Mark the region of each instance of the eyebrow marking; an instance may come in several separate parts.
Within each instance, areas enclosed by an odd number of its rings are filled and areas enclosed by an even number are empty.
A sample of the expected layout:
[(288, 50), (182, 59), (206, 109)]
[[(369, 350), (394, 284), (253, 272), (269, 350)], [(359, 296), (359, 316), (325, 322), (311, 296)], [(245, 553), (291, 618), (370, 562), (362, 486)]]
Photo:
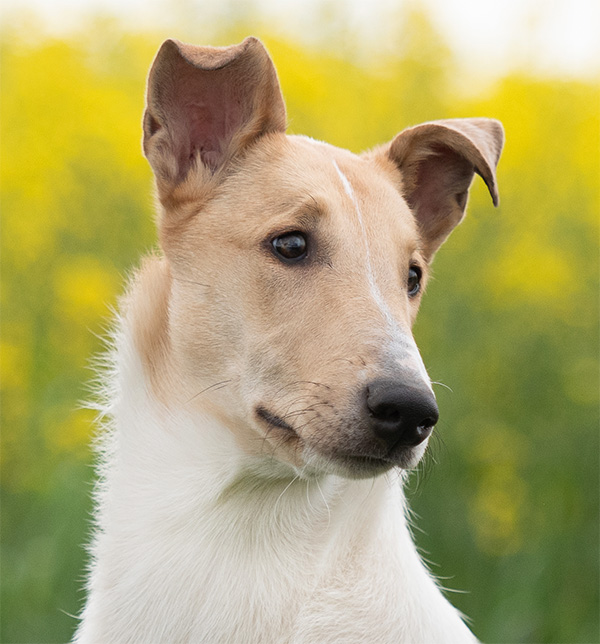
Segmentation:
[(334, 159), (333, 164), (343, 186), (345, 193), (352, 200), (362, 234), (362, 237), (366, 255), (367, 265), (367, 276), (372, 296), (390, 326), (395, 331), (399, 331), (398, 326), (390, 311), (376, 282), (372, 266), (371, 256), (367, 233), (359, 203), (357, 199), (351, 184), (347, 177), (341, 170)]
[(358, 222), (361, 229), (366, 258), (367, 277), (371, 294), (389, 327), (392, 344), (399, 346), (404, 356), (408, 355), (413, 358), (417, 371), (431, 389), (430, 379), (417, 346), (413, 338), (402, 331), (390, 310), (375, 279), (372, 263), (368, 237), (361, 210), (360, 205), (349, 180), (339, 167), (334, 158), (332, 162), (346, 194), (353, 203)]

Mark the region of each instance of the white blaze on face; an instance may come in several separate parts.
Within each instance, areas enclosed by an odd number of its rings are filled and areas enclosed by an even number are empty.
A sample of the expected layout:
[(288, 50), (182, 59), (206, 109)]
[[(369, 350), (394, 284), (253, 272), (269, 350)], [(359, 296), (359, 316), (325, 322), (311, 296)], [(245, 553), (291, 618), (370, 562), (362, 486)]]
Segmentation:
[(361, 231), (364, 245), (366, 261), (366, 271), (371, 295), (387, 324), (391, 341), (391, 349), (401, 364), (406, 363), (406, 366), (418, 372), (427, 386), (431, 388), (430, 380), (416, 344), (411, 336), (402, 331), (389, 308), (376, 281), (373, 269), (367, 233), (360, 206), (350, 182), (347, 177), (341, 170), (334, 159), (333, 164), (346, 194), (352, 202)]

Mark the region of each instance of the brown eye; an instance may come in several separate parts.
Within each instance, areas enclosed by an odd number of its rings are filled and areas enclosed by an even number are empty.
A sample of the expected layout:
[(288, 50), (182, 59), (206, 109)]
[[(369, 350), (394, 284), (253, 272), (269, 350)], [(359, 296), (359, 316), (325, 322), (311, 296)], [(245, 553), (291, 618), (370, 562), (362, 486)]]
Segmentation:
[(408, 276), (407, 287), (409, 297), (415, 297), (419, 293), (421, 286), (422, 271), (418, 266), (414, 265), (409, 268), (409, 272)]
[(304, 234), (300, 232), (292, 232), (274, 238), (271, 243), (276, 255), (281, 259), (287, 262), (294, 262), (299, 261), (305, 258), (307, 253), (307, 240)]

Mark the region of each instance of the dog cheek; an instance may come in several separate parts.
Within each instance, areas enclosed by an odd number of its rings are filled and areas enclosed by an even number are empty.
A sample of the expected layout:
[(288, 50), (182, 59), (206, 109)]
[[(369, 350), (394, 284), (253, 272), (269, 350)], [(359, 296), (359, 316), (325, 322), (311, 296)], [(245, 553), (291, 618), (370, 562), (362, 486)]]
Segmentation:
[(211, 379), (233, 371), (240, 356), (243, 334), (238, 317), (234, 311), (229, 310), (212, 297), (199, 297), (197, 292), (192, 292), (186, 288), (173, 303), (170, 313), (173, 352), (176, 361), (184, 378), (198, 380), (212, 385)]

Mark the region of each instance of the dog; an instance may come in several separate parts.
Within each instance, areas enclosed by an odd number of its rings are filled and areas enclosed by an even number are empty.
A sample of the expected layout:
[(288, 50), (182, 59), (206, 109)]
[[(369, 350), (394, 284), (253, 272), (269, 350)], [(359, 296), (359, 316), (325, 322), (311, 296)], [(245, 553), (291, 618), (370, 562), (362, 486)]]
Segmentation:
[(438, 418), (436, 399), (411, 331), (435, 252), (463, 217), (474, 172), (481, 176), (497, 206), (496, 168), (503, 144), (503, 130), (498, 121), (481, 118), (434, 121), (405, 129), (390, 142), (360, 156), (307, 137), (286, 135), (286, 112), (273, 62), (259, 40), (249, 37), (239, 45), (221, 48), (199, 47), (168, 39), (160, 48), (149, 75), (142, 147), (155, 175), (161, 253), (147, 258), (133, 277), (121, 305), (105, 380), (95, 536), (92, 545), (87, 601), (74, 640), (80, 644), (158, 643), (263, 644), (467, 643), (476, 640), (422, 563), (411, 538), (402, 486), (407, 472), (420, 461)]

